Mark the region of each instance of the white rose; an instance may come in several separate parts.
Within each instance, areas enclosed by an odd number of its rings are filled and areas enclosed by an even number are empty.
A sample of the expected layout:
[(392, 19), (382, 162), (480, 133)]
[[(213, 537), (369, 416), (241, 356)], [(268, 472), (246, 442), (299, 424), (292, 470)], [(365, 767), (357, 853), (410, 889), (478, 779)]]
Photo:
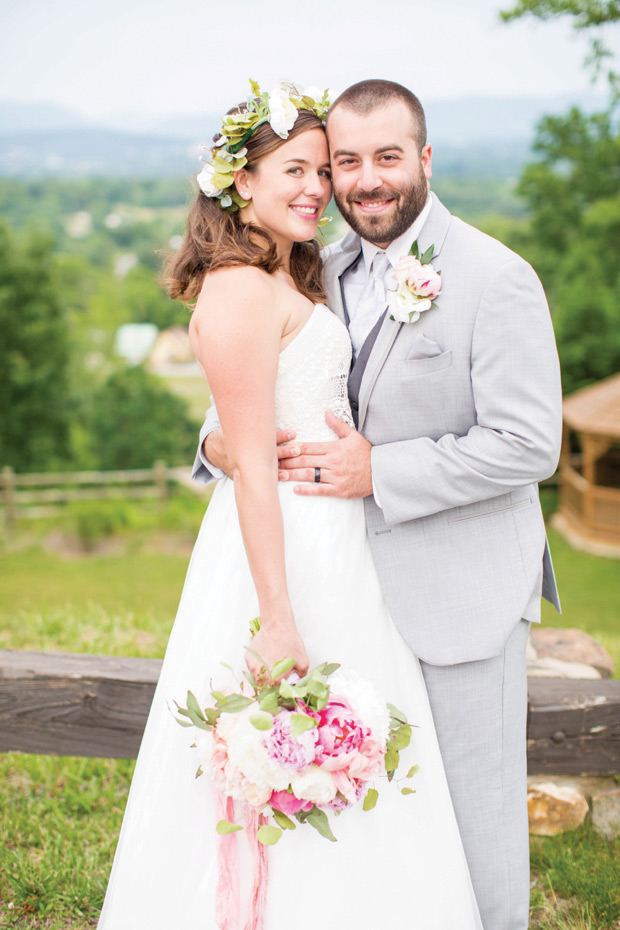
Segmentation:
[(308, 97), (317, 103), (318, 103), (322, 100), (326, 90), (321, 89), (314, 85), (311, 85), (303, 90), (302, 96)]
[(205, 164), (200, 172), (197, 176), (197, 181), (200, 188), (205, 195), (209, 197), (218, 197), (223, 193), (223, 189), (218, 189), (213, 183), (213, 176), (215, 172), (214, 166), (210, 163), (205, 163)]
[(282, 138), (286, 139), (296, 120), (298, 111), (288, 94), (284, 89), (278, 87), (273, 89), (270, 94), (268, 99), (268, 103), (270, 114), (269, 122), (274, 132)]
[(321, 805), (327, 804), (335, 797), (337, 790), (331, 774), (314, 763), (302, 772), (293, 774), (291, 780), (291, 786), (296, 797)]
[[(413, 294), (407, 287), (402, 287), (397, 290), (388, 292), (388, 301), (390, 312), (396, 321), (403, 323), (415, 322), (419, 319), (420, 313), (429, 309), (432, 304), (432, 300), (424, 298), (422, 299)], [(410, 318), (409, 313), (415, 314)]]

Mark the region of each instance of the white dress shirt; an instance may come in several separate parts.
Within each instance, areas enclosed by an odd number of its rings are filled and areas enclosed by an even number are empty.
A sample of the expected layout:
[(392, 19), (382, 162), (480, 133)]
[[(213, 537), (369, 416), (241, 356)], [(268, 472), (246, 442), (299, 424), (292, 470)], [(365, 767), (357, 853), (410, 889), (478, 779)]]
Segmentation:
[[(373, 260), (380, 250), (378, 246), (361, 239), (362, 259), (351, 269), (345, 272), (342, 280), (344, 300), (350, 323), (354, 320), (357, 307), (361, 296), (367, 285)], [(409, 254), (410, 248), (419, 235), (432, 207), (432, 195), (429, 194), (424, 207), (412, 225), (400, 236), (389, 244), (385, 252), (389, 262), (389, 267), (386, 273), (385, 286), (386, 291), (394, 288), (395, 284), (392, 274), (393, 269), (401, 258)], [(363, 327), (355, 327), (353, 331), (354, 343), (354, 353), (358, 354), (363, 343), (386, 308), (385, 306), (377, 306), (374, 319), (366, 319)]]

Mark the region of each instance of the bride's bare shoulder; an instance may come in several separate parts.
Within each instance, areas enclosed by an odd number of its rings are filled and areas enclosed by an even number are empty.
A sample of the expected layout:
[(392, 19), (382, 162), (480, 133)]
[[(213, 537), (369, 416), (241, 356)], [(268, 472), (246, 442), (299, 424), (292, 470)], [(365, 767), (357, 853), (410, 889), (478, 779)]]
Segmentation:
[(259, 268), (245, 265), (221, 268), (206, 275), (196, 305), (193, 316), (198, 323), (200, 320), (218, 316), (222, 313), (232, 313), (243, 316), (247, 311), (260, 312), (261, 306), (270, 307), (273, 303), (275, 292), (274, 282), (271, 275)]

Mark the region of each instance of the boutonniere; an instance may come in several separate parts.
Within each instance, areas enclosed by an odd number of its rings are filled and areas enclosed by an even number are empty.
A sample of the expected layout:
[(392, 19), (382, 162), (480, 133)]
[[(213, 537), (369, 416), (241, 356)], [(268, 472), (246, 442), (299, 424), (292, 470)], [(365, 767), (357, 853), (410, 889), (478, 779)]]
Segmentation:
[(396, 288), (388, 291), (388, 305), (391, 312), (390, 318), (398, 322), (416, 322), (422, 312), (436, 306), (433, 301), (441, 292), (441, 274), (429, 264), (434, 252), (433, 244), (420, 256), (417, 239), (411, 247), (409, 254), (401, 258), (393, 271), (393, 276), (399, 284)]

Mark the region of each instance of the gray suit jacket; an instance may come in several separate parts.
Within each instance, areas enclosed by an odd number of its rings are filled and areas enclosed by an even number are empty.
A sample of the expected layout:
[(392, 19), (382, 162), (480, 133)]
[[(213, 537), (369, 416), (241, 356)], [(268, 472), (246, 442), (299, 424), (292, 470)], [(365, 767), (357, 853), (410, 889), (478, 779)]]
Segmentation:
[[(442, 273), (442, 290), (435, 308), (425, 312), (415, 324), (398, 324), (385, 316), (365, 366), (359, 389), (359, 428), (372, 445), (373, 478), (381, 509), (372, 496), (364, 499), (368, 537), (386, 601), (401, 634), (420, 658), (437, 666), (481, 659), (498, 653), (531, 600), (543, 571), (543, 595), (560, 609), (536, 485), (556, 469), (561, 439), (561, 394), (558, 359), (549, 312), (540, 282), (529, 265), (506, 247), (453, 216), (434, 196), (432, 210), (419, 236), (421, 252), (434, 244), (433, 265)], [(352, 232), (325, 251), (325, 275), (330, 308), (345, 322), (341, 277), (360, 254), (360, 238)], [(202, 482), (214, 479), (197, 456), (192, 477)], [(201, 439), (218, 424), (213, 412), (202, 428)]]

